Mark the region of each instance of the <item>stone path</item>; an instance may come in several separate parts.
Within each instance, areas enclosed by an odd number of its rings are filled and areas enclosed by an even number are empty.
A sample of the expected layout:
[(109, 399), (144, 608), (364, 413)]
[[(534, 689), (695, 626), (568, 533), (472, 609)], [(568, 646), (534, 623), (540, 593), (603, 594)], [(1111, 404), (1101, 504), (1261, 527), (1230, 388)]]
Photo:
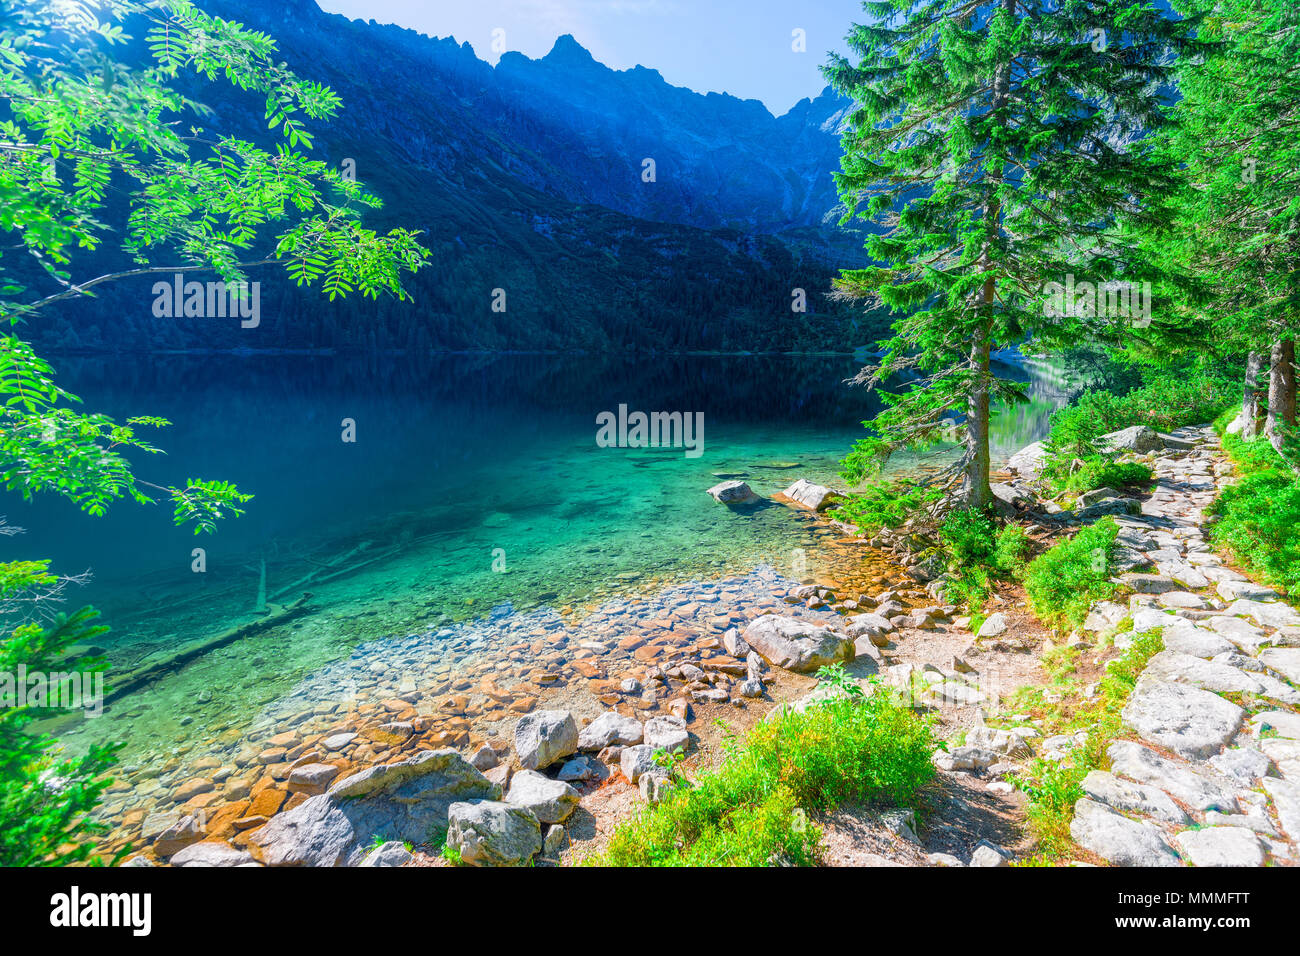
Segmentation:
[(1131, 643), (1133, 635), (1161, 628), (1165, 648), (1150, 660), (1121, 715), (1130, 738), (1114, 741), (1108, 751), (1111, 770), (1091, 772), (1082, 784), (1087, 795), (1077, 802), (1071, 832), (1077, 843), (1113, 864), (1129, 866), (1227, 866), (1296, 865), (1300, 860), (1300, 614), (1273, 591), (1224, 566), (1206, 542), (1204, 509), (1223, 485), (1233, 480), (1216, 435), (1207, 425), (1179, 430), (1153, 458), (1158, 485), (1138, 514), (1118, 514), (1122, 562), (1131, 569), (1116, 579), (1134, 589), (1127, 606), (1098, 601), (1084, 627), (1103, 632), (1131, 615), (1133, 632), (1115, 635), (1118, 647)]

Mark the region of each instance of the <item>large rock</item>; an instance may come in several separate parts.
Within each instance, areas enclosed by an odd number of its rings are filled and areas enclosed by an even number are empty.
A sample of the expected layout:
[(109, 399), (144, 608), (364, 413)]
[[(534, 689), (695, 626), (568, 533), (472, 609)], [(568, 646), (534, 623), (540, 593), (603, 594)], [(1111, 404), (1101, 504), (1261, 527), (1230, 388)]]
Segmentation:
[(1024, 478), (1036, 478), (1041, 472), (1046, 459), (1046, 452), (1042, 440), (1031, 444), (1019, 450), (1006, 462), (1005, 470)]
[(1175, 650), (1166, 649), (1158, 653), (1151, 658), (1143, 675), (1143, 680), (1188, 684), (1221, 693), (1242, 692), (1257, 694), (1263, 693), (1265, 687), (1256, 678), (1236, 667), (1203, 659)]
[(1178, 855), (1163, 839), (1160, 831), (1152, 825), (1131, 820), (1095, 800), (1085, 797), (1077, 801), (1070, 830), (1072, 838), (1081, 846), (1095, 853), (1107, 861), (1120, 866), (1179, 866), (1180, 862)]
[(1300, 648), (1269, 648), (1260, 652), (1259, 657), (1260, 661), (1293, 682), (1300, 683)]
[(575, 788), (564, 782), (551, 779), (536, 771), (524, 770), (513, 775), (506, 799), (507, 803), (527, 809), (542, 823), (549, 824), (563, 823), (578, 805), (581, 796)]
[(1089, 797), (1120, 811), (1134, 812), (1174, 824), (1190, 823), (1189, 815), (1179, 807), (1167, 793), (1155, 787), (1125, 781), (1106, 771), (1093, 770), (1082, 780), (1082, 788)]
[(758, 500), (759, 496), (755, 494), (745, 481), (732, 480), (722, 482), (708, 489), (707, 493), (717, 502), (729, 505), (749, 504)]
[(1157, 787), (1193, 809), (1202, 811), (1216, 809), (1226, 812), (1237, 812), (1237, 802), (1232, 786), (1226, 781), (1159, 754), (1135, 742), (1120, 740), (1112, 743), (1107, 750), (1113, 772), (1138, 782)]
[(1293, 841), (1300, 840), (1300, 784), (1275, 777), (1265, 777), (1261, 781), (1262, 786), (1272, 799), (1282, 829)]
[(803, 673), (815, 671), (821, 667), (839, 661), (851, 661), (855, 653), (853, 640), (830, 629), (792, 618), (772, 615), (765, 615), (751, 622), (745, 629), (744, 639), (756, 652), (772, 665)]
[(814, 511), (822, 511), (842, 496), (826, 487), (812, 483), (805, 479), (799, 479), (783, 491), (784, 496), (801, 505)]
[(1144, 738), (1188, 758), (1204, 759), (1214, 755), (1226, 746), (1241, 726), (1245, 713), (1243, 709), (1214, 693), (1183, 684), (1144, 680), (1139, 681), (1122, 713), (1124, 722)]
[(684, 753), (689, 743), (689, 734), (684, 720), (674, 715), (661, 715), (648, 719), (644, 726), (644, 743), (650, 747), (651, 751), (663, 750), (670, 753), (675, 752)]
[(1197, 867), (1263, 866), (1264, 854), (1258, 837), (1250, 829), (1233, 826), (1215, 826), (1197, 830), (1185, 831), (1177, 835), (1177, 841), (1187, 859)]
[(514, 742), (520, 765), (525, 769), (534, 770), (543, 769), (576, 752), (579, 746), (579, 733), (572, 714), (567, 711), (553, 710), (542, 710), (527, 714), (517, 722), (514, 731)]
[(1186, 627), (1166, 627), (1163, 631), (1163, 643), (1167, 651), (1178, 652), (1198, 658), (1208, 659), (1234, 650), (1234, 645), (1215, 633), (1203, 628), (1190, 626)]
[(406, 761), (370, 767), (335, 784), (327, 793), (313, 796), (294, 808), (273, 817), (266, 825), (250, 833), (250, 843), (260, 848), (262, 861), (270, 865), (338, 866), (359, 864), (371, 847), (375, 834), (400, 842), (416, 844), (439, 841), (447, 823), (448, 807), (454, 802), (470, 799), (496, 799), (501, 791), (454, 749), (421, 752)]
[(1167, 443), (1155, 430), (1147, 426), (1137, 425), (1101, 436), (1098, 443), (1104, 448), (1111, 451), (1130, 451), (1141, 454), (1164, 449)]
[(1270, 734), (1282, 738), (1300, 740), (1300, 714), (1283, 711), (1269, 711), (1256, 714), (1250, 718), (1253, 734), (1258, 737)]
[(516, 866), (528, 863), (542, 848), (541, 828), (538, 819), (526, 809), (503, 802), (484, 800), (453, 803), (448, 812), (447, 845), (458, 850), (462, 862), (475, 866)]
[(1264, 602), (1245, 599), (1237, 599), (1225, 609), (1224, 614), (1231, 616), (1242, 616), (1250, 618), (1263, 627), (1287, 627), (1300, 625), (1300, 612), (1286, 604), (1281, 602)]
[(579, 733), (578, 749), (585, 751), (598, 751), (608, 746), (622, 746), (640, 744), (643, 739), (643, 728), (638, 720), (610, 710), (596, 718)]
[(181, 867), (233, 867), (252, 862), (254, 858), (246, 851), (237, 849), (224, 842), (206, 841), (192, 844), (173, 855), (169, 861), (171, 865)]

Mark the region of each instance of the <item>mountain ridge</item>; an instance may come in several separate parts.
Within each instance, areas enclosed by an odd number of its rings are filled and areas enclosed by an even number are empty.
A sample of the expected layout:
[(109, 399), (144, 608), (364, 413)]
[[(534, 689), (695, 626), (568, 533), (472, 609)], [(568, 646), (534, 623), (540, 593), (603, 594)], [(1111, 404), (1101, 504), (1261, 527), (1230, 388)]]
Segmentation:
[[(508, 53), (496, 67), (476, 57), (471, 44), (324, 13), (308, 0), (264, 8), (248, 0), (208, 0), (205, 10), (272, 35), (290, 69), (335, 88), (344, 108), (332, 121), (316, 125), (314, 155), (336, 165), (351, 159), (358, 177), (386, 202), (372, 225), (420, 228), (433, 256), (409, 285), (417, 304), (324, 301), (275, 277), (261, 274), (264, 320), (257, 330), (159, 320), (141, 312), (147, 283), (66, 310), (69, 318), (37, 333), (39, 343), (54, 348), (271, 348), (793, 350), (850, 349), (875, 339), (884, 323), (824, 297), (837, 268), (865, 263), (860, 234), (839, 227), (831, 170), (838, 167), (838, 133), (845, 102), (824, 91), (776, 118), (758, 101), (673, 87), (648, 67), (614, 72), (569, 37), (538, 60)], [(212, 131), (260, 141), (265, 131), (260, 98), (193, 80), (184, 91), (212, 109)], [(493, 290), (509, 291), (509, 314), (491, 312)], [(805, 289), (809, 313), (790, 310), (795, 288)], [(642, 181), (644, 159), (655, 159), (654, 182)]]

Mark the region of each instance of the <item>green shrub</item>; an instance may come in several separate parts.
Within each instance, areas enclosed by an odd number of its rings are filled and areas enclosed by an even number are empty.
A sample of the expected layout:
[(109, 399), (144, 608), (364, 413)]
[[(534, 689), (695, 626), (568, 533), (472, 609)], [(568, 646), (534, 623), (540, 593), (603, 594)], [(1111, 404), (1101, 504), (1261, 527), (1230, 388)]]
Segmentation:
[(603, 855), (590, 862), (599, 865), (629, 866), (760, 865), (778, 862), (808, 865), (818, 862), (820, 833), (802, 811), (830, 809), (845, 802), (878, 799), (905, 805), (935, 773), (930, 760), (935, 744), (929, 721), (916, 714), (894, 693), (877, 685), (870, 696), (835, 697), (811, 706), (803, 714), (788, 712), (774, 715), (752, 729), (746, 746), (732, 750), (719, 769), (701, 774), (693, 784), (680, 783), (659, 802), (616, 828)]
[(996, 549), (997, 531), (996, 523), (988, 513), (969, 508), (951, 510), (940, 525), (939, 535), (951, 562), (959, 566), (973, 564), (986, 564), (990, 562)]
[(1214, 420), (1225, 407), (1238, 400), (1239, 382), (1230, 375), (1194, 369), (1146, 370), (1142, 385), (1123, 393), (1100, 390), (1084, 391), (1071, 404), (1053, 413), (1050, 432), (1044, 442), (1046, 457), (1043, 474), (1054, 485), (1054, 494), (1144, 483), (1151, 478), (1150, 472), (1136, 470), (1143, 466), (1116, 465), (1098, 442), (1102, 435), (1136, 425), (1146, 425), (1161, 431)]
[(1033, 548), (1033, 543), (1024, 528), (1020, 524), (1008, 523), (998, 532), (993, 556), (993, 565), (1000, 572), (1018, 580), (1023, 578), (1028, 560)]
[(1033, 544), (1021, 525), (1009, 523), (1000, 528), (990, 514), (970, 509), (960, 509), (949, 512), (938, 532), (948, 561), (947, 567), (950, 578), (944, 589), (945, 599), (952, 603), (966, 606), (973, 615), (980, 615), (993, 589), (995, 579), (1018, 579), (1023, 575), (1027, 559)]
[(1111, 574), (1111, 558), (1119, 528), (1112, 518), (1106, 517), (1082, 529), (1072, 538), (1061, 541), (1028, 564), (1024, 581), (1031, 608), (1039, 619), (1050, 626), (1063, 629), (1080, 626), (1094, 601), (1111, 596), (1117, 587), (1109, 581)]
[(1223, 438), (1225, 450), (1244, 474), (1237, 483), (1225, 487), (1207, 512), (1216, 518), (1210, 532), (1210, 541), (1217, 548), (1228, 551), (1242, 566), (1289, 595), (1300, 594), (1300, 537), (1295, 533), (1300, 526), (1300, 481), (1265, 437), (1244, 441), (1237, 436), (1225, 434)]
[(1135, 462), (1118, 463), (1101, 456), (1094, 456), (1083, 460), (1080, 468), (1069, 471), (1075, 460), (1050, 459), (1043, 475), (1052, 483), (1052, 494), (1079, 493), (1106, 487), (1117, 489), (1132, 486), (1145, 486), (1152, 480), (1153, 472), (1149, 466)]
[(1141, 386), (1122, 394), (1105, 391), (1085, 391), (1068, 406), (1054, 413), (1047, 445), (1058, 448), (1059, 453), (1083, 459), (1097, 452), (1096, 440), (1105, 434), (1136, 425), (1146, 425), (1161, 431), (1213, 421), (1227, 405), (1239, 400), (1240, 383), (1233, 375), (1194, 369), (1148, 371)]
[(942, 498), (941, 490), (925, 488), (903, 482), (883, 482), (872, 485), (843, 499), (841, 503), (832, 513), (833, 517), (854, 525), (867, 535), (873, 534), (884, 528), (897, 528), (910, 518), (919, 517), (929, 521), (929, 515), (924, 509)]

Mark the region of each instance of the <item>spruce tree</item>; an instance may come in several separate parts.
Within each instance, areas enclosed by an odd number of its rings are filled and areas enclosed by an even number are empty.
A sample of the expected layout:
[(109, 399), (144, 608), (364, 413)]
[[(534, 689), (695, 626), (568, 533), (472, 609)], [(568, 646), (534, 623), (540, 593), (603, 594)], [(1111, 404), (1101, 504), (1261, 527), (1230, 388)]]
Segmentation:
[(1266, 433), (1276, 448), (1294, 460), (1290, 447), (1295, 421), (1295, 335), (1300, 326), (1300, 11), (1291, 0), (1182, 0), (1180, 10), (1202, 17), (1200, 36), (1211, 43), (1207, 53), (1179, 64), (1179, 99), (1175, 120), (1163, 133), (1161, 147), (1171, 159), (1185, 162), (1186, 188), (1179, 197), (1177, 227), (1170, 253), (1204, 276), (1206, 293), (1198, 304), (1216, 342), (1229, 344), (1249, 353), (1239, 426), (1246, 438), (1254, 437), (1262, 412), (1267, 411)]
[(950, 475), (961, 477), (955, 501), (979, 509), (990, 505), (989, 404), (1024, 398), (1014, 383), (993, 374), (990, 351), (1020, 345), (1030, 334), (1046, 345), (1067, 344), (1087, 333), (1088, 321), (1045, 315), (1048, 283), (1066, 285), (1072, 275), (1096, 284), (1134, 280), (1131, 230), (1161, 215), (1143, 199), (1172, 189), (1174, 170), (1153, 160), (1147, 134), (1165, 123), (1172, 59), (1189, 41), (1190, 24), (1134, 0), (882, 0), (863, 4), (871, 22), (853, 27), (846, 41), (858, 62), (835, 55), (823, 71), (834, 88), (855, 100), (837, 181), (848, 219), (859, 217), (875, 225), (866, 250), (879, 265), (841, 272), (836, 294), (901, 312), (881, 362), (860, 372), (859, 380), (878, 386), (898, 376), (907, 383), (899, 392), (882, 392), (887, 408), (870, 423), (875, 434), (858, 442), (844, 463), (846, 476), (860, 480), (897, 448), (941, 439), (960, 423), (966, 451)]

